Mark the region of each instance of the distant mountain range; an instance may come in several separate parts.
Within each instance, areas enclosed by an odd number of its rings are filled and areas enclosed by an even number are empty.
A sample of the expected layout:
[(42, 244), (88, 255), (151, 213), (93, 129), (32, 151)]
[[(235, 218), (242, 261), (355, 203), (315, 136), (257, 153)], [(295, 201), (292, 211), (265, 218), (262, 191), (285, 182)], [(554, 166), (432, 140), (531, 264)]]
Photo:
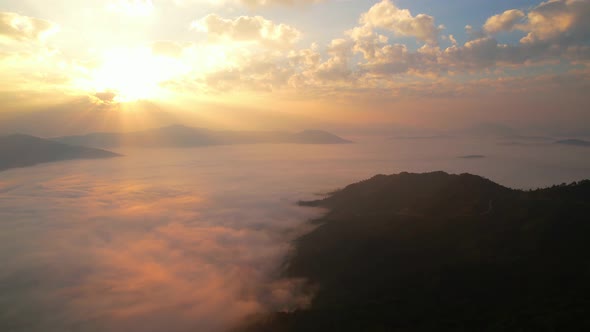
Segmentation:
[(12, 168), (30, 166), (41, 163), (75, 159), (93, 159), (117, 157), (121, 155), (115, 153), (99, 149), (76, 146), (69, 145), (28, 135), (14, 134), (16, 135), (0, 136), (0, 171)]
[(482, 159), (486, 157), (485, 155), (462, 155), (464, 156), (460, 156), (457, 158), (464, 159)]
[(319, 130), (307, 130), (295, 133), (276, 131), (231, 131), (189, 127), (181, 125), (174, 125), (165, 127), (143, 131), (124, 133), (94, 133), (78, 136), (70, 136), (53, 138), (54, 141), (75, 145), (104, 148), (128, 146), (139, 147), (192, 147), (218, 145), (277, 143), (312, 144), (342, 144), (351, 142), (328, 132)]
[(554, 143), (562, 145), (579, 146), (590, 147), (590, 142), (588, 141), (581, 140), (577, 139), (568, 139), (564, 140), (561, 140)]
[(330, 210), (325, 216), (312, 222), (317, 225), (313, 231), (297, 239), (295, 252), (286, 264), (285, 277), (307, 279), (310, 291), (315, 294), (310, 308), (252, 318), (236, 331), (259, 332), (316, 331), (574, 331), (590, 330), (590, 290), (588, 286), (590, 254), (590, 180), (529, 191), (513, 190), (481, 177), (469, 174), (453, 175), (442, 172), (421, 174), (404, 173), (392, 175), (380, 175), (348, 186), (319, 201), (302, 202), (301, 205), (326, 207)]

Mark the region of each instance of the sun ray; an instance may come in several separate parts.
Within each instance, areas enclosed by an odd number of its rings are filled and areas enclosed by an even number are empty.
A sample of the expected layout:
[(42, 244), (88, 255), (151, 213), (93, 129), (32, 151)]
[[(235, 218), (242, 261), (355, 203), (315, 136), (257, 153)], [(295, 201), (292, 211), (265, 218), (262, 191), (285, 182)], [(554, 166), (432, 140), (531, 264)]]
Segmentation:
[(118, 102), (125, 102), (148, 99), (157, 99), (162, 98), (164, 94), (160, 84), (165, 81), (188, 71), (187, 66), (177, 59), (170, 57), (153, 54), (150, 48), (145, 47), (132, 49), (128, 48), (112, 49), (103, 53), (101, 65), (90, 71), (86, 78), (79, 85), (84, 89), (96, 93), (110, 92), (115, 94), (113, 101)]

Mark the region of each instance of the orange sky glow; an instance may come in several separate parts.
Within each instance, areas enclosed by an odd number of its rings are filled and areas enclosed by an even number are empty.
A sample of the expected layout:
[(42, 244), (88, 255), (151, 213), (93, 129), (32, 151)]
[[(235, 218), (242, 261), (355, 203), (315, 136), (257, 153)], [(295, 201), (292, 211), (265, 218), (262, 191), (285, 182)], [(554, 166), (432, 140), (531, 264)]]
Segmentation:
[[(59, 0), (51, 1), (9, 1), (0, 10), (0, 118), (5, 119), (2, 131), (23, 129), (32, 133), (74, 132), (71, 126), (93, 130), (130, 130), (178, 121), (193, 125), (240, 128), (274, 128), (321, 126), (349, 128), (389, 124), (434, 128), (463, 126), (479, 122), (498, 122), (519, 127), (552, 128), (578, 127), (590, 119), (586, 110), (588, 103), (590, 46), (588, 18), (590, 5), (584, 0), (516, 1), (513, 5), (499, 4), (462, 9), (461, 4), (417, 4), (407, 1), (281, 1), (133, 0), (87, 1)], [(23, 125), (23, 122), (42, 119), (33, 117), (12, 126), (7, 124), (20, 114), (53, 112), (55, 118), (69, 119), (58, 126)], [(87, 119), (91, 124), (70, 123), (76, 117)], [(321, 25), (324, 17), (330, 17), (328, 25)], [(131, 113), (112, 115), (100, 111)]]

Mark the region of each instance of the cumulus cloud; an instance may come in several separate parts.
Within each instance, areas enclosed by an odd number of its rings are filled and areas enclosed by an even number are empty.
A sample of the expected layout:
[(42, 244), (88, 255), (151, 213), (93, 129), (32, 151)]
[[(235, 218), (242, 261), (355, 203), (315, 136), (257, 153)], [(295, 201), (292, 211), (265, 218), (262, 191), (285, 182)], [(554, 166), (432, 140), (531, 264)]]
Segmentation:
[(352, 43), (348, 40), (340, 38), (331, 41), (326, 50), (331, 57), (313, 67), (307, 74), (312, 79), (323, 82), (334, 82), (350, 80), (354, 72), (354, 71), (350, 63), (350, 58), (352, 55)]
[(461, 72), (468, 70), (476, 70), (494, 66), (503, 62), (510, 63), (521, 63), (526, 59), (519, 56), (521, 54), (517, 48), (503, 44), (499, 44), (496, 39), (489, 37), (484, 37), (466, 42), (463, 46), (453, 46), (446, 49), (440, 53), (441, 62), (448, 67), (445, 69)]
[(457, 45), (458, 43), (454, 36), (455, 35), (450, 34), (448, 37), (448, 38), (451, 42), (453, 45)]
[[(364, 92), (363, 88), (374, 89), (378, 93), (389, 93), (388, 87), (395, 86), (394, 80), (413, 83), (426, 79), (438, 80), (443, 76), (451, 77), (458, 73), (477, 76), (520, 66), (534, 66), (565, 61), (572, 65), (587, 66), (590, 60), (589, 31), (590, 2), (578, 0), (551, 0), (527, 9), (512, 9), (491, 16), (479, 26), (466, 26), (466, 35), (441, 35), (442, 26), (435, 24), (435, 18), (427, 14), (411, 13), (408, 9), (399, 8), (392, 0), (381, 0), (360, 15), (357, 24), (323, 45), (313, 44), (305, 49), (297, 47), (302, 35), (297, 28), (258, 16), (227, 17), (211, 14), (191, 22), (192, 29), (203, 33), (208, 38), (205, 43), (168, 40), (156, 41), (150, 44), (152, 54), (185, 64), (187, 69), (162, 83), (163, 88), (179, 92), (192, 91), (203, 92), (237, 90), (276, 91), (302, 93), (314, 90), (326, 94), (346, 90)], [(60, 76), (27, 72), (30, 66), (22, 64), (23, 71), (15, 72), (13, 62), (23, 62), (21, 53), (2, 52), (0, 62), (10, 63), (12, 70), (10, 86), (22, 86), (23, 77), (30, 77), (30, 86), (39, 82), (57, 81)], [(41, 39), (43, 28), (31, 28), (15, 32), (14, 24), (9, 33), (5, 14), (0, 31), (5, 40)], [(226, 4), (239, 2), (250, 6), (293, 5), (317, 1), (229, 1), (214, 1)], [(159, 2), (142, 0), (112, 0), (123, 8), (147, 8)], [(19, 47), (27, 45), (31, 60), (35, 58), (29, 44), (13, 43)], [(523, 38), (519, 41), (514, 38), (496, 37), (502, 33)], [(67, 61), (59, 61), (59, 73), (68, 73), (63, 68)], [(408, 42), (395, 36), (415, 38), (419, 43)], [(208, 0), (184, 0), (193, 4)], [(446, 47), (438, 44), (439, 39), (445, 40)], [(104, 100), (90, 93), (97, 102)], [(417, 85), (408, 85), (409, 89)], [(39, 31), (26, 33), (22, 31)]]
[[(588, 59), (588, 46), (584, 44), (588, 39), (590, 28), (588, 21), (582, 18), (589, 15), (590, 3), (586, 1), (570, 0), (553, 0), (542, 3), (526, 13), (516, 8), (491, 17), (486, 21), (481, 30), (466, 25), (466, 31), (471, 39), (462, 45), (458, 44), (454, 36), (449, 37), (452, 45), (444, 50), (432, 43), (437, 32), (432, 19), (424, 19), (420, 22), (431, 22), (426, 24), (412, 23), (414, 18), (408, 11), (400, 9), (388, 1), (384, 0), (374, 6), (360, 18), (361, 25), (350, 30), (345, 33), (353, 42), (352, 51), (362, 54), (364, 61), (357, 66), (368, 75), (385, 75), (402, 74), (435, 75), (460, 72), (469, 72), (507, 65), (511, 66), (562, 58), (574, 63)], [(408, 26), (407, 31), (415, 31), (414, 36), (425, 41), (432, 41), (415, 51), (410, 51), (406, 45), (389, 43), (388, 38), (375, 32), (374, 27), (401, 29)], [(505, 44), (498, 42), (494, 35), (500, 32), (510, 32), (516, 30), (524, 31), (528, 34), (519, 43)], [(423, 28), (411, 30), (418, 25)], [(400, 32), (405, 36), (411, 33)]]
[(375, 57), (378, 49), (384, 45), (388, 42), (388, 38), (383, 35), (377, 34), (369, 28), (365, 26), (360, 27), (356, 27), (346, 32), (347, 35), (351, 38), (354, 43), (352, 49), (353, 47), (354, 52), (358, 52), (362, 53), (365, 59), (369, 60)]
[(361, 66), (368, 74), (375, 75), (383, 75), (404, 74), (408, 73), (415, 74), (438, 73), (440, 65), (439, 62), (440, 49), (425, 45), (414, 52), (409, 51), (406, 45), (400, 44), (393, 45), (386, 45), (379, 49), (374, 58)]
[(315, 78), (322, 82), (331, 81), (348, 81), (351, 77), (353, 73), (352, 69), (350, 67), (346, 58), (335, 56), (320, 64), (317, 68), (313, 74)]
[(262, 44), (267, 45), (283, 47), (292, 45), (299, 40), (301, 33), (295, 28), (285, 24), (277, 24), (260, 16), (241, 16), (234, 19), (229, 19), (223, 18), (215, 14), (210, 14), (200, 19), (195, 21), (190, 25), (193, 29), (207, 33), (213, 37), (224, 40), (248, 42), (258, 42)]
[[(328, 94), (332, 91), (375, 89), (378, 93), (382, 87), (399, 87), (392, 79), (399, 79), (406, 83), (426, 79), (434, 79), (459, 73), (474, 74), (511, 67), (540, 64), (561, 59), (576, 63), (584, 63), (590, 56), (590, 47), (584, 44), (585, 21), (579, 20), (574, 12), (583, 12), (587, 5), (579, 1), (568, 1), (554, 0), (525, 11), (513, 9), (491, 17), (479, 28), (465, 27), (470, 38), (461, 45), (453, 35), (445, 37), (452, 45), (442, 49), (437, 42), (441, 28), (435, 26), (433, 17), (426, 15), (413, 15), (407, 10), (396, 7), (391, 1), (383, 0), (372, 7), (359, 18), (359, 25), (344, 32), (344, 36), (334, 39), (324, 46), (313, 45), (309, 48), (278, 52), (273, 51), (243, 52), (241, 57), (229, 57), (226, 66), (203, 74), (198, 80), (202, 87), (220, 90), (247, 89), (274, 91), (285, 88), (296, 88), (299, 92), (317, 90)], [(259, 17), (244, 17), (231, 20), (212, 15), (198, 21), (194, 26), (218, 38), (263, 42), (262, 26), (271, 24)], [(495, 37), (495, 33), (516, 31), (526, 31), (530, 35), (519, 42), (501, 43)], [(425, 43), (417, 48), (394, 41), (387, 32), (403, 36), (412, 36)], [(546, 21), (544, 29), (539, 27), (541, 21), (550, 19), (570, 23), (563, 25)], [(555, 17), (550, 18), (548, 5)], [(419, 85), (412, 84), (405, 89), (411, 89)], [(557, 18), (564, 15), (570, 19)], [(558, 31), (553, 36), (549, 31)]]
[(246, 53), (232, 59), (235, 65), (206, 73), (199, 81), (205, 85), (205, 88), (219, 91), (240, 90), (271, 91), (279, 89), (286, 86), (290, 76), (294, 74), (294, 68), (283, 62), (283, 55), (270, 53), (254, 54)]
[(495, 34), (499, 32), (506, 31), (513, 31), (518, 23), (526, 16), (522, 11), (515, 9), (505, 11), (501, 14), (495, 15), (487, 19), (487, 20), (483, 27), (486, 32), (490, 34)]
[(424, 14), (419, 14), (414, 17), (408, 9), (400, 9), (389, 0), (383, 0), (370, 8), (369, 11), (363, 14), (360, 19), (360, 23), (371, 28), (379, 28), (389, 30), (400, 36), (410, 36), (427, 43), (436, 44), (440, 28), (434, 25), (434, 17)]
[(579, 42), (589, 39), (590, 24), (587, 19), (590, 14), (590, 2), (581, 0), (552, 0), (542, 3), (531, 9), (528, 13), (515, 9), (508, 10), (500, 14), (490, 17), (483, 26), (483, 30), (489, 34), (519, 30), (528, 34), (520, 42), (529, 44), (555, 42), (559, 43), (575, 41)]
[(590, 2), (583, 0), (551, 0), (540, 4), (527, 14), (527, 22), (519, 28), (529, 34), (522, 41), (526, 43), (543, 42), (580, 42), (587, 41), (590, 37), (590, 22), (588, 18), (590, 15)]
[[(587, 21), (582, 19), (588, 10), (588, 2), (575, 0), (554, 0), (542, 3), (528, 10), (512, 9), (490, 17), (479, 27), (466, 26), (467, 42), (459, 43), (453, 34), (442, 38), (451, 42), (449, 47), (442, 48), (437, 44), (442, 26), (436, 26), (434, 17), (424, 14), (413, 15), (409, 10), (399, 8), (389, 0), (382, 0), (359, 17), (359, 25), (344, 32), (343, 36), (321, 46), (314, 44), (309, 48), (295, 49), (294, 45), (301, 33), (291, 26), (276, 24), (259, 16), (245, 16), (229, 19), (212, 14), (192, 23), (193, 28), (207, 33), (211, 41), (236, 41), (246, 42), (245, 48), (238, 44), (228, 51), (223, 65), (197, 74), (197, 78), (187, 78), (201, 90), (240, 90), (276, 91), (280, 89), (296, 88), (300, 92), (313, 90), (328, 94), (334, 91), (373, 89), (377, 92), (391, 92), (384, 87), (402, 88), (392, 80), (400, 80), (406, 83), (427, 79), (437, 79), (459, 73), (474, 74), (518, 66), (531, 66), (549, 61), (566, 60), (573, 64), (585, 64), (590, 58), (590, 46), (586, 45), (589, 29)], [(494, 36), (500, 32), (524, 31), (526, 35), (520, 42), (502, 43)], [(153, 51), (174, 55), (180, 52), (179, 44), (161, 43)], [(417, 48), (396, 41), (391, 35), (415, 37), (424, 44)], [(268, 47), (255, 49), (247, 43), (255, 43)], [(415, 88), (419, 85), (411, 84), (406, 89)]]
[(57, 31), (58, 27), (55, 23), (45, 20), (37, 18), (25, 16), (11, 12), (0, 12), (0, 37), (11, 40), (18, 41), (36, 41), (41, 40)]
[(588, 58), (586, 51), (587, 45), (584, 45), (590, 37), (590, 24), (586, 18), (590, 15), (590, 2), (574, 0), (551, 0), (540, 4), (532, 9), (527, 13), (515, 9), (490, 17), (482, 27), (485, 32), (492, 35), (502, 31), (507, 32), (519, 30), (528, 34), (516, 44), (500, 44), (495, 38), (488, 36), (478, 36), (461, 47), (452, 46), (444, 51), (445, 61), (456, 68), (460, 68), (462, 64), (472, 68), (485, 68), (497, 65), (508, 64), (522, 64), (527, 62), (544, 61), (548, 59), (555, 59), (564, 58), (574, 62)]
[(297, 50), (292, 50), (288, 53), (287, 58), (291, 66), (298, 68), (304, 67), (314, 67), (318, 65), (321, 59), (321, 56), (318, 50), (319, 46), (314, 43), (308, 48)]

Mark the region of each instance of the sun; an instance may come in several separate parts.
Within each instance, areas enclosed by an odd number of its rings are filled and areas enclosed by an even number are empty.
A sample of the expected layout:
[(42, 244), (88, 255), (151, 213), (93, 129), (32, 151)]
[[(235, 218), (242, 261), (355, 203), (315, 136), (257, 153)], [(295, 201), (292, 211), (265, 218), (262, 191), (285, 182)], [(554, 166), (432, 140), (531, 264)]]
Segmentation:
[(115, 49), (105, 52), (102, 57), (102, 64), (90, 73), (88, 80), (85, 85), (93, 91), (99, 92), (108, 91), (116, 93), (115, 101), (120, 102), (125, 102), (148, 99), (157, 99), (162, 97), (163, 90), (161, 86), (161, 83), (171, 79), (185, 71), (184, 66), (176, 59), (169, 57), (154, 55), (150, 48), (139, 48), (135, 49)]
[(107, 8), (112, 11), (117, 12), (124, 13), (131, 16), (147, 16), (151, 15), (154, 11), (154, 6), (151, 0), (131, 0), (121, 1), (111, 2), (113, 3), (108, 4)]

